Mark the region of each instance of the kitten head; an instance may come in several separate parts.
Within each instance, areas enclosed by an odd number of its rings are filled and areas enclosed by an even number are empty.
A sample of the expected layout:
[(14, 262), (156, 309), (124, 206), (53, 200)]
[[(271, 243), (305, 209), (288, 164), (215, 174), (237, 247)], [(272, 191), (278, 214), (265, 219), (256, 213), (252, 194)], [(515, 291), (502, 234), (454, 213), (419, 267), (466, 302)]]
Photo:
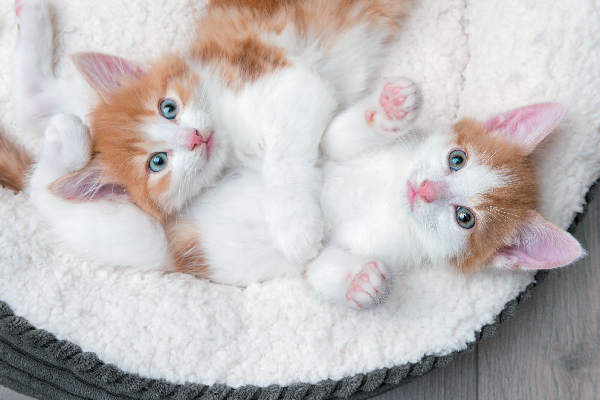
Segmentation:
[(472, 270), (487, 263), (504, 268), (544, 269), (565, 265), (581, 257), (584, 253), (580, 245), (571, 235), (547, 221), (535, 210), (537, 203), (537, 178), (529, 156), (534, 149), (554, 128), (565, 114), (565, 108), (557, 104), (546, 103), (520, 108), (492, 118), (482, 124), (472, 119), (464, 119), (455, 124), (452, 132), (446, 133), (437, 132), (428, 137), (418, 151), (406, 188), (410, 213), (417, 221), (417, 234), (433, 260), (447, 259), (460, 270)]
[[(161, 220), (201, 192), (202, 188), (212, 184), (224, 168), (227, 148), (224, 138), (216, 132), (207, 101), (202, 95), (201, 79), (180, 56), (165, 56), (147, 70), (131, 61), (102, 54), (82, 53), (74, 56), (75, 64), (100, 96), (100, 103), (91, 111), (90, 128), (93, 140), (93, 159), (89, 166), (65, 178), (60, 186), (66, 189), (57, 193), (71, 200), (106, 199), (105, 194), (125, 196), (144, 211)], [(72, 196), (76, 193), (88, 195)]]

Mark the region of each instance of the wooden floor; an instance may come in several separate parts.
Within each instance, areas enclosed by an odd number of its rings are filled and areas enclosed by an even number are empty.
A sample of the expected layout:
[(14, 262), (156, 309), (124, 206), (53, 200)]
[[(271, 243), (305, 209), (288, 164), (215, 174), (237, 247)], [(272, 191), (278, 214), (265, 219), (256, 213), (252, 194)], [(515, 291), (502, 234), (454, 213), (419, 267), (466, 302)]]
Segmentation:
[[(374, 398), (378, 400), (406, 399), (415, 400), (455, 400), (577, 400), (600, 399), (600, 367), (599, 362), (600, 318), (600, 202), (597, 197), (590, 205), (587, 215), (577, 229), (576, 236), (588, 251), (589, 256), (572, 266), (553, 273), (534, 289), (532, 298), (519, 306), (515, 317), (502, 324), (492, 339), (482, 341), (473, 353), (460, 355), (449, 367), (433, 371), (407, 385)], [(0, 400), (25, 400), (30, 399), (0, 387)]]

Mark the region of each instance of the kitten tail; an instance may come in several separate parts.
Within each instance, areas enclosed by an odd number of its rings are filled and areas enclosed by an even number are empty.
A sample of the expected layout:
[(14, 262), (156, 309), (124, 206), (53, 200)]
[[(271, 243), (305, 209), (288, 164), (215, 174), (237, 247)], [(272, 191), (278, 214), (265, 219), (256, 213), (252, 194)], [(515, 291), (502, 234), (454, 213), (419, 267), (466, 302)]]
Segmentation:
[(0, 129), (0, 185), (10, 189), (17, 193), (23, 190), (26, 184), (27, 177), (33, 163), (33, 159), (25, 149), (10, 138)]

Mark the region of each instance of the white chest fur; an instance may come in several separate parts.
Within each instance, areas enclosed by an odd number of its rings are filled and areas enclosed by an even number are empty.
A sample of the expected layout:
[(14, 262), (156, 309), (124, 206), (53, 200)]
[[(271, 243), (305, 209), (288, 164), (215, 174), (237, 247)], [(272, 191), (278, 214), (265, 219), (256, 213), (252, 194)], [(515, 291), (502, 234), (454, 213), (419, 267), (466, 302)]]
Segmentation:
[(412, 264), (419, 262), (424, 256), (423, 250), (415, 239), (414, 230), (414, 222), (410, 215), (410, 205), (406, 195), (408, 174), (411, 164), (409, 150), (400, 146), (395, 146), (383, 151), (365, 154), (350, 160), (339, 162), (329, 161), (324, 167), (324, 182), (322, 200), (323, 211), (330, 230), (330, 240), (355, 254), (374, 255), (391, 265)]

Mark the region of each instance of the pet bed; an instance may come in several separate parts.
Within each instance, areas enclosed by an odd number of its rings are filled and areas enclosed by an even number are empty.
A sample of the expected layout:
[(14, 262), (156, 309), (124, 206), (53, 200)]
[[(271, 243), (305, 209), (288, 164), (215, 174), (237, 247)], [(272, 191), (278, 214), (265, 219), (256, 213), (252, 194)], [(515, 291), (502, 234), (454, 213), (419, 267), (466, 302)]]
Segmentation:
[[(536, 279), (531, 272), (488, 270), (469, 276), (431, 265), (401, 276), (384, 306), (361, 313), (320, 301), (301, 280), (282, 279), (241, 288), (218, 285), (180, 274), (141, 273), (93, 264), (57, 250), (26, 197), (0, 188), (0, 383), (26, 394), (53, 399), (278, 399), (319, 399), (343, 396), (365, 398), (451, 362), (456, 352), (471, 348), (479, 338), (489, 336), (528, 294)], [(559, 101), (569, 106), (567, 117), (536, 152), (535, 162), (541, 177), (541, 213), (550, 220), (565, 229), (583, 207), (585, 194), (600, 174), (600, 50), (600, 18), (597, 3), (581, 0), (573, 2), (522, 0), (417, 0), (383, 73), (408, 76), (421, 83), (426, 99), (420, 120), (426, 124), (447, 125), (464, 115), (480, 115), (540, 101)], [(77, 50), (98, 50), (145, 61), (165, 50), (183, 49), (190, 42), (195, 10), (200, 10), (204, 3), (190, 0), (144, 1), (55, 0), (58, 51), (57, 70), (74, 73), (66, 55)], [(33, 151), (39, 151), (40, 136), (18, 130), (12, 119), (10, 58), (18, 34), (11, 1), (0, 2), (0, 124)]]

